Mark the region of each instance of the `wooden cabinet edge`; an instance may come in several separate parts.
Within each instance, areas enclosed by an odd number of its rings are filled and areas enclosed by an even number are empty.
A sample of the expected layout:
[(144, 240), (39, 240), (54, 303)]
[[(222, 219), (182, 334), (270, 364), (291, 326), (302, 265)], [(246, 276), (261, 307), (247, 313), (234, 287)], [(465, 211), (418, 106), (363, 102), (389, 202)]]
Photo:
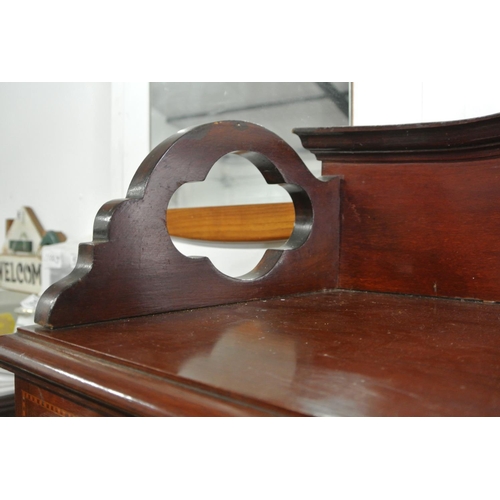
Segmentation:
[(59, 348), (31, 339), (26, 338), (20, 333), (9, 338), (9, 347), (3, 346), (0, 365), (16, 374), (16, 414), (22, 415), (22, 393), (17, 386), (26, 381), (86, 408), (92, 408), (99, 412), (121, 416), (291, 416), (298, 413), (248, 400), (243, 397), (222, 394), (208, 388), (198, 387), (193, 383), (172, 380), (127, 366), (120, 365), (72, 350)]

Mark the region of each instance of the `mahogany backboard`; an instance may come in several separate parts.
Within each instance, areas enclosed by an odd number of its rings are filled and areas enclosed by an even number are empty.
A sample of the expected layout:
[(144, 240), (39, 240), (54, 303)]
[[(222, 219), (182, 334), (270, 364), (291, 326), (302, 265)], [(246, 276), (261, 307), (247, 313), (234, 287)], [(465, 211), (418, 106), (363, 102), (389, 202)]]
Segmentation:
[(343, 175), (344, 181), (341, 215), (341, 256), (339, 288), (500, 301), (500, 114), (481, 118), (453, 122), (392, 126), (302, 129), (296, 130), (306, 148), (310, 149), (323, 162), (324, 175)]

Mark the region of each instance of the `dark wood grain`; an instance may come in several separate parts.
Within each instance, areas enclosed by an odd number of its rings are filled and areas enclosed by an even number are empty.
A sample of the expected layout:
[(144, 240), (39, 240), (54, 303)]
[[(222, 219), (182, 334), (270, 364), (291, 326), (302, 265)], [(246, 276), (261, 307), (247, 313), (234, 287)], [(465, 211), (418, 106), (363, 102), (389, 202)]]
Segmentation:
[(363, 416), (500, 416), (500, 338), (499, 329), (500, 305), (464, 301), (382, 294), (339, 291), (265, 300), (164, 314), (87, 326), (49, 330), (38, 327), (25, 329), (4, 339), (2, 359), (21, 374), (35, 372), (55, 386), (68, 387), (96, 403), (135, 415), (300, 415)]
[[(337, 285), (339, 240), (339, 178), (318, 180), (313, 176), (292, 148), (276, 135), (257, 125), (230, 121), (205, 125), (177, 134), (155, 148), (139, 167), (127, 193), (128, 199), (109, 202), (102, 207), (95, 220), (93, 242), (80, 245), (76, 268), (70, 275), (49, 288), (40, 299), (35, 316), (36, 322), (48, 327), (60, 327), (245, 300), (332, 288)], [(284, 246), (266, 251), (261, 261), (254, 270), (239, 279), (226, 276), (217, 270), (207, 258), (192, 258), (182, 255), (175, 247), (166, 229), (165, 214), (170, 198), (179, 186), (186, 182), (202, 181), (218, 158), (235, 151), (248, 158), (260, 171), (268, 183), (278, 183), (288, 190), (294, 204), (295, 222), (292, 234)]]
[[(500, 175), (500, 115), (445, 124), (303, 130), (299, 132), (304, 142), (323, 160), (323, 173), (336, 176), (328, 182), (313, 179), (286, 144), (262, 128), (237, 122), (204, 126), (171, 139), (152, 152), (139, 169), (125, 200), (107, 203), (96, 217), (94, 243), (82, 245), (76, 271), (43, 295), (36, 318), (45, 326), (22, 327), (16, 334), (0, 337), (0, 366), (16, 374), (16, 414), (23, 415), (57, 414), (174, 416), (500, 416), (500, 310), (499, 211)], [(244, 280), (221, 277), (203, 260), (195, 261), (177, 253), (165, 229), (165, 211), (170, 196), (182, 182), (201, 180), (218, 158), (233, 150), (245, 150), (269, 182), (285, 184), (292, 196), (296, 218), (288, 249), (269, 254), (259, 269)], [(328, 290), (338, 285), (349, 290)], [(338, 279), (340, 237), (340, 275)]]
[(340, 175), (344, 177), (341, 232), (341, 257), (339, 287), (347, 289), (368, 290), (500, 301), (500, 114), (485, 118), (440, 124), (425, 124), (404, 126), (339, 128), (331, 129), (297, 130), (304, 144), (323, 160), (323, 172), (327, 175)]

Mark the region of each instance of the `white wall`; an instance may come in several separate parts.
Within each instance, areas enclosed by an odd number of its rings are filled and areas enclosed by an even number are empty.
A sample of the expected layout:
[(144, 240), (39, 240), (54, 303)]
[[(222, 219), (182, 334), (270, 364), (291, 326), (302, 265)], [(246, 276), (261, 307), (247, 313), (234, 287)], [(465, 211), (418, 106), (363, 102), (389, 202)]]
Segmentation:
[(95, 214), (113, 191), (110, 166), (111, 108), (111, 85), (107, 83), (1, 83), (0, 88), (0, 224), (3, 229), (5, 219), (15, 217), (18, 208), (25, 205), (32, 206), (45, 229), (61, 230), (71, 239), (87, 239), (92, 233), (92, 227)]
[(69, 240), (86, 241), (91, 238), (94, 218), (102, 204), (112, 199), (124, 197), (131, 179), (137, 168), (149, 151), (149, 103), (148, 82), (133, 83), (0, 83), (0, 132), (1, 136), (0, 161), (0, 224), (3, 229), (5, 219), (15, 217), (18, 208), (25, 205), (33, 207), (44, 228), (64, 231)]
[(412, 123), (456, 120), (488, 115), (500, 112), (500, 94), (498, 81), (478, 81), (416, 82), (354, 82), (353, 87), (353, 125), (372, 125)]
[[(111, 171), (113, 192), (111, 198), (121, 198), (125, 197), (128, 187), (137, 169), (150, 150), (150, 131), (149, 82), (116, 82), (111, 84)], [(176, 130), (167, 135), (172, 135)]]

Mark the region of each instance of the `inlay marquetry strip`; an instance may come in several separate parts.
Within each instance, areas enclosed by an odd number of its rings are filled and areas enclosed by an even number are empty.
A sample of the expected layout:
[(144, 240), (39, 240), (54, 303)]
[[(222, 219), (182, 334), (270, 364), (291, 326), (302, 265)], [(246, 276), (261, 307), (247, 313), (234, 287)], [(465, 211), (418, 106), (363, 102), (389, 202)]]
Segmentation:
[(26, 399), (33, 403), (38, 405), (60, 416), (66, 417), (70, 417), (74, 416), (74, 415), (52, 404), (42, 400), (29, 393), (28, 393), (23, 390), (22, 393), (22, 412), (23, 416), (27, 416)]

